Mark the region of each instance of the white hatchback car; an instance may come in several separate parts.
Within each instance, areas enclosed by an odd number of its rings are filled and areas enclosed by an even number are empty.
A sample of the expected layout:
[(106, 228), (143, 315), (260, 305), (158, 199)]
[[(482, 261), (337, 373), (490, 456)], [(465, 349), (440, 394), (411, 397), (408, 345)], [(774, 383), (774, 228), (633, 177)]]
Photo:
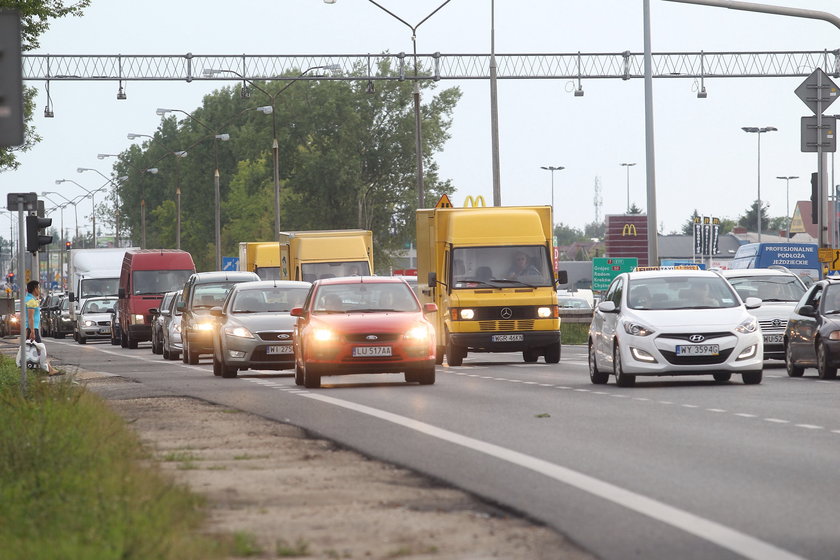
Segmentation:
[(634, 386), (637, 375), (651, 376), (694, 375), (712, 374), (717, 382), (727, 382), (735, 372), (741, 374), (744, 384), (759, 384), (763, 375), (763, 338), (757, 320), (749, 311), (762, 305), (758, 298), (747, 298), (745, 303), (721, 275), (714, 271), (679, 270), (651, 270), (619, 274), (611, 283), (602, 301), (595, 309), (589, 333), (589, 370), (592, 383), (603, 384), (608, 382), (610, 373), (615, 375), (617, 385), (624, 387)]
[(751, 313), (758, 319), (763, 336), (764, 348), (764, 359), (785, 360), (784, 337), (788, 321), (799, 301), (806, 292), (805, 285), (798, 275), (785, 268), (778, 267), (766, 269), (743, 269), (723, 270), (719, 273), (729, 281), (741, 298), (758, 297), (763, 301), (760, 308), (752, 309)]

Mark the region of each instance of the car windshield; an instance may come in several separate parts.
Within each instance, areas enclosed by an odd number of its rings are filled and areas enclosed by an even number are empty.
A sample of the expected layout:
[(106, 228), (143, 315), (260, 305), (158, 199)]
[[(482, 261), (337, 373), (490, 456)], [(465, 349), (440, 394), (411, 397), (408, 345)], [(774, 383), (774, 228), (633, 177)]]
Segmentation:
[(716, 276), (674, 276), (670, 277), (651, 277), (633, 278), (628, 281), (629, 292), (627, 298), (628, 308), (642, 310), (670, 310), (726, 308), (737, 307), (740, 303), (727, 282), (723, 278)]
[(540, 287), (553, 286), (553, 280), (546, 247), (541, 245), (529, 246), (462, 247), (452, 250), (449, 285), (456, 289), (472, 289), (485, 287), (500, 288), (523, 286)]
[(318, 287), (313, 297), (312, 306), (313, 311), (317, 313), (374, 312), (414, 312), (419, 311), (419, 305), (408, 285), (403, 283), (378, 283), (331, 284)]
[(138, 270), (133, 273), (133, 283), (132, 290), (134, 295), (151, 294), (162, 294), (166, 292), (177, 290), (181, 288), (194, 271), (190, 270)]
[(587, 300), (576, 298), (559, 298), (558, 303), (561, 308), (582, 309), (589, 309), (591, 308)]
[(232, 304), (232, 313), (287, 313), (294, 307), (302, 306), (308, 292), (309, 287), (272, 287), (263, 289), (251, 289), (238, 291), (235, 295)]
[(797, 278), (789, 275), (779, 275), (775, 276), (749, 276), (728, 278), (729, 281), (744, 301), (748, 297), (757, 297), (766, 302), (798, 302), (805, 293), (805, 288)]
[(92, 278), (88, 279), (83, 279), (81, 282), (79, 297), (83, 299), (92, 297), (109, 296), (117, 296), (119, 282), (119, 278)]
[(84, 313), (105, 313), (107, 310), (115, 307), (117, 303), (117, 298), (107, 299), (87, 300), (81, 312)]
[(368, 261), (343, 261), (341, 262), (303, 263), (301, 266), (302, 279), (309, 282), (320, 279), (349, 276), (365, 276), (370, 275), (370, 269)]
[(236, 282), (219, 282), (213, 283), (196, 284), (193, 289), (192, 298), (192, 309), (210, 308), (222, 305), (226, 296)]

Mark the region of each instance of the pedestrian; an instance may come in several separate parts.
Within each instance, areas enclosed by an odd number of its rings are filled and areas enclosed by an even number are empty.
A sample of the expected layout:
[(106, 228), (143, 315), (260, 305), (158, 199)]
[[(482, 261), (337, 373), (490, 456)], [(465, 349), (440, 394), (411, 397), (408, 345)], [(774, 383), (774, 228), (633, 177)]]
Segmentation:
[(25, 314), (26, 339), (34, 342), (41, 343), (40, 330), (40, 283), (36, 280), (32, 280), (27, 283), (27, 293), (24, 300)]

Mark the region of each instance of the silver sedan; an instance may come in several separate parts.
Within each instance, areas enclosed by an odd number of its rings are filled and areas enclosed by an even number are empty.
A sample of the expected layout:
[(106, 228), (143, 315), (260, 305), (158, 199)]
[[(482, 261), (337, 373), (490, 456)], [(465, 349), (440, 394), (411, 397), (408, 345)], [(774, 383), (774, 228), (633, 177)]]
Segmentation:
[(241, 282), (233, 286), (222, 305), (211, 309), (211, 314), (217, 321), (214, 340), (213, 365), (214, 375), (230, 378), (237, 376), (240, 369), (262, 369), (277, 370), (294, 368), (293, 329), (296, 319), (289, 314), (291, 308), (302, 306), (310, 287), (310, 282), (278, 281)]

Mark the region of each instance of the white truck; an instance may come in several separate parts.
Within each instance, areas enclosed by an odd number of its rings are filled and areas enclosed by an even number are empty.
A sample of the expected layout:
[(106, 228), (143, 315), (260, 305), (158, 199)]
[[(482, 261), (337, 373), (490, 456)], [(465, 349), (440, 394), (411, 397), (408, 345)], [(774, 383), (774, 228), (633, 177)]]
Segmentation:
[(70, 253), (70, 282), (69, 287), (70, 313), (73, 321), (87, 298), (101, 296), (117, 296), (121, 269), (124, 256), (128, 248), (97, 248), (95, 249), (73, 249)]

